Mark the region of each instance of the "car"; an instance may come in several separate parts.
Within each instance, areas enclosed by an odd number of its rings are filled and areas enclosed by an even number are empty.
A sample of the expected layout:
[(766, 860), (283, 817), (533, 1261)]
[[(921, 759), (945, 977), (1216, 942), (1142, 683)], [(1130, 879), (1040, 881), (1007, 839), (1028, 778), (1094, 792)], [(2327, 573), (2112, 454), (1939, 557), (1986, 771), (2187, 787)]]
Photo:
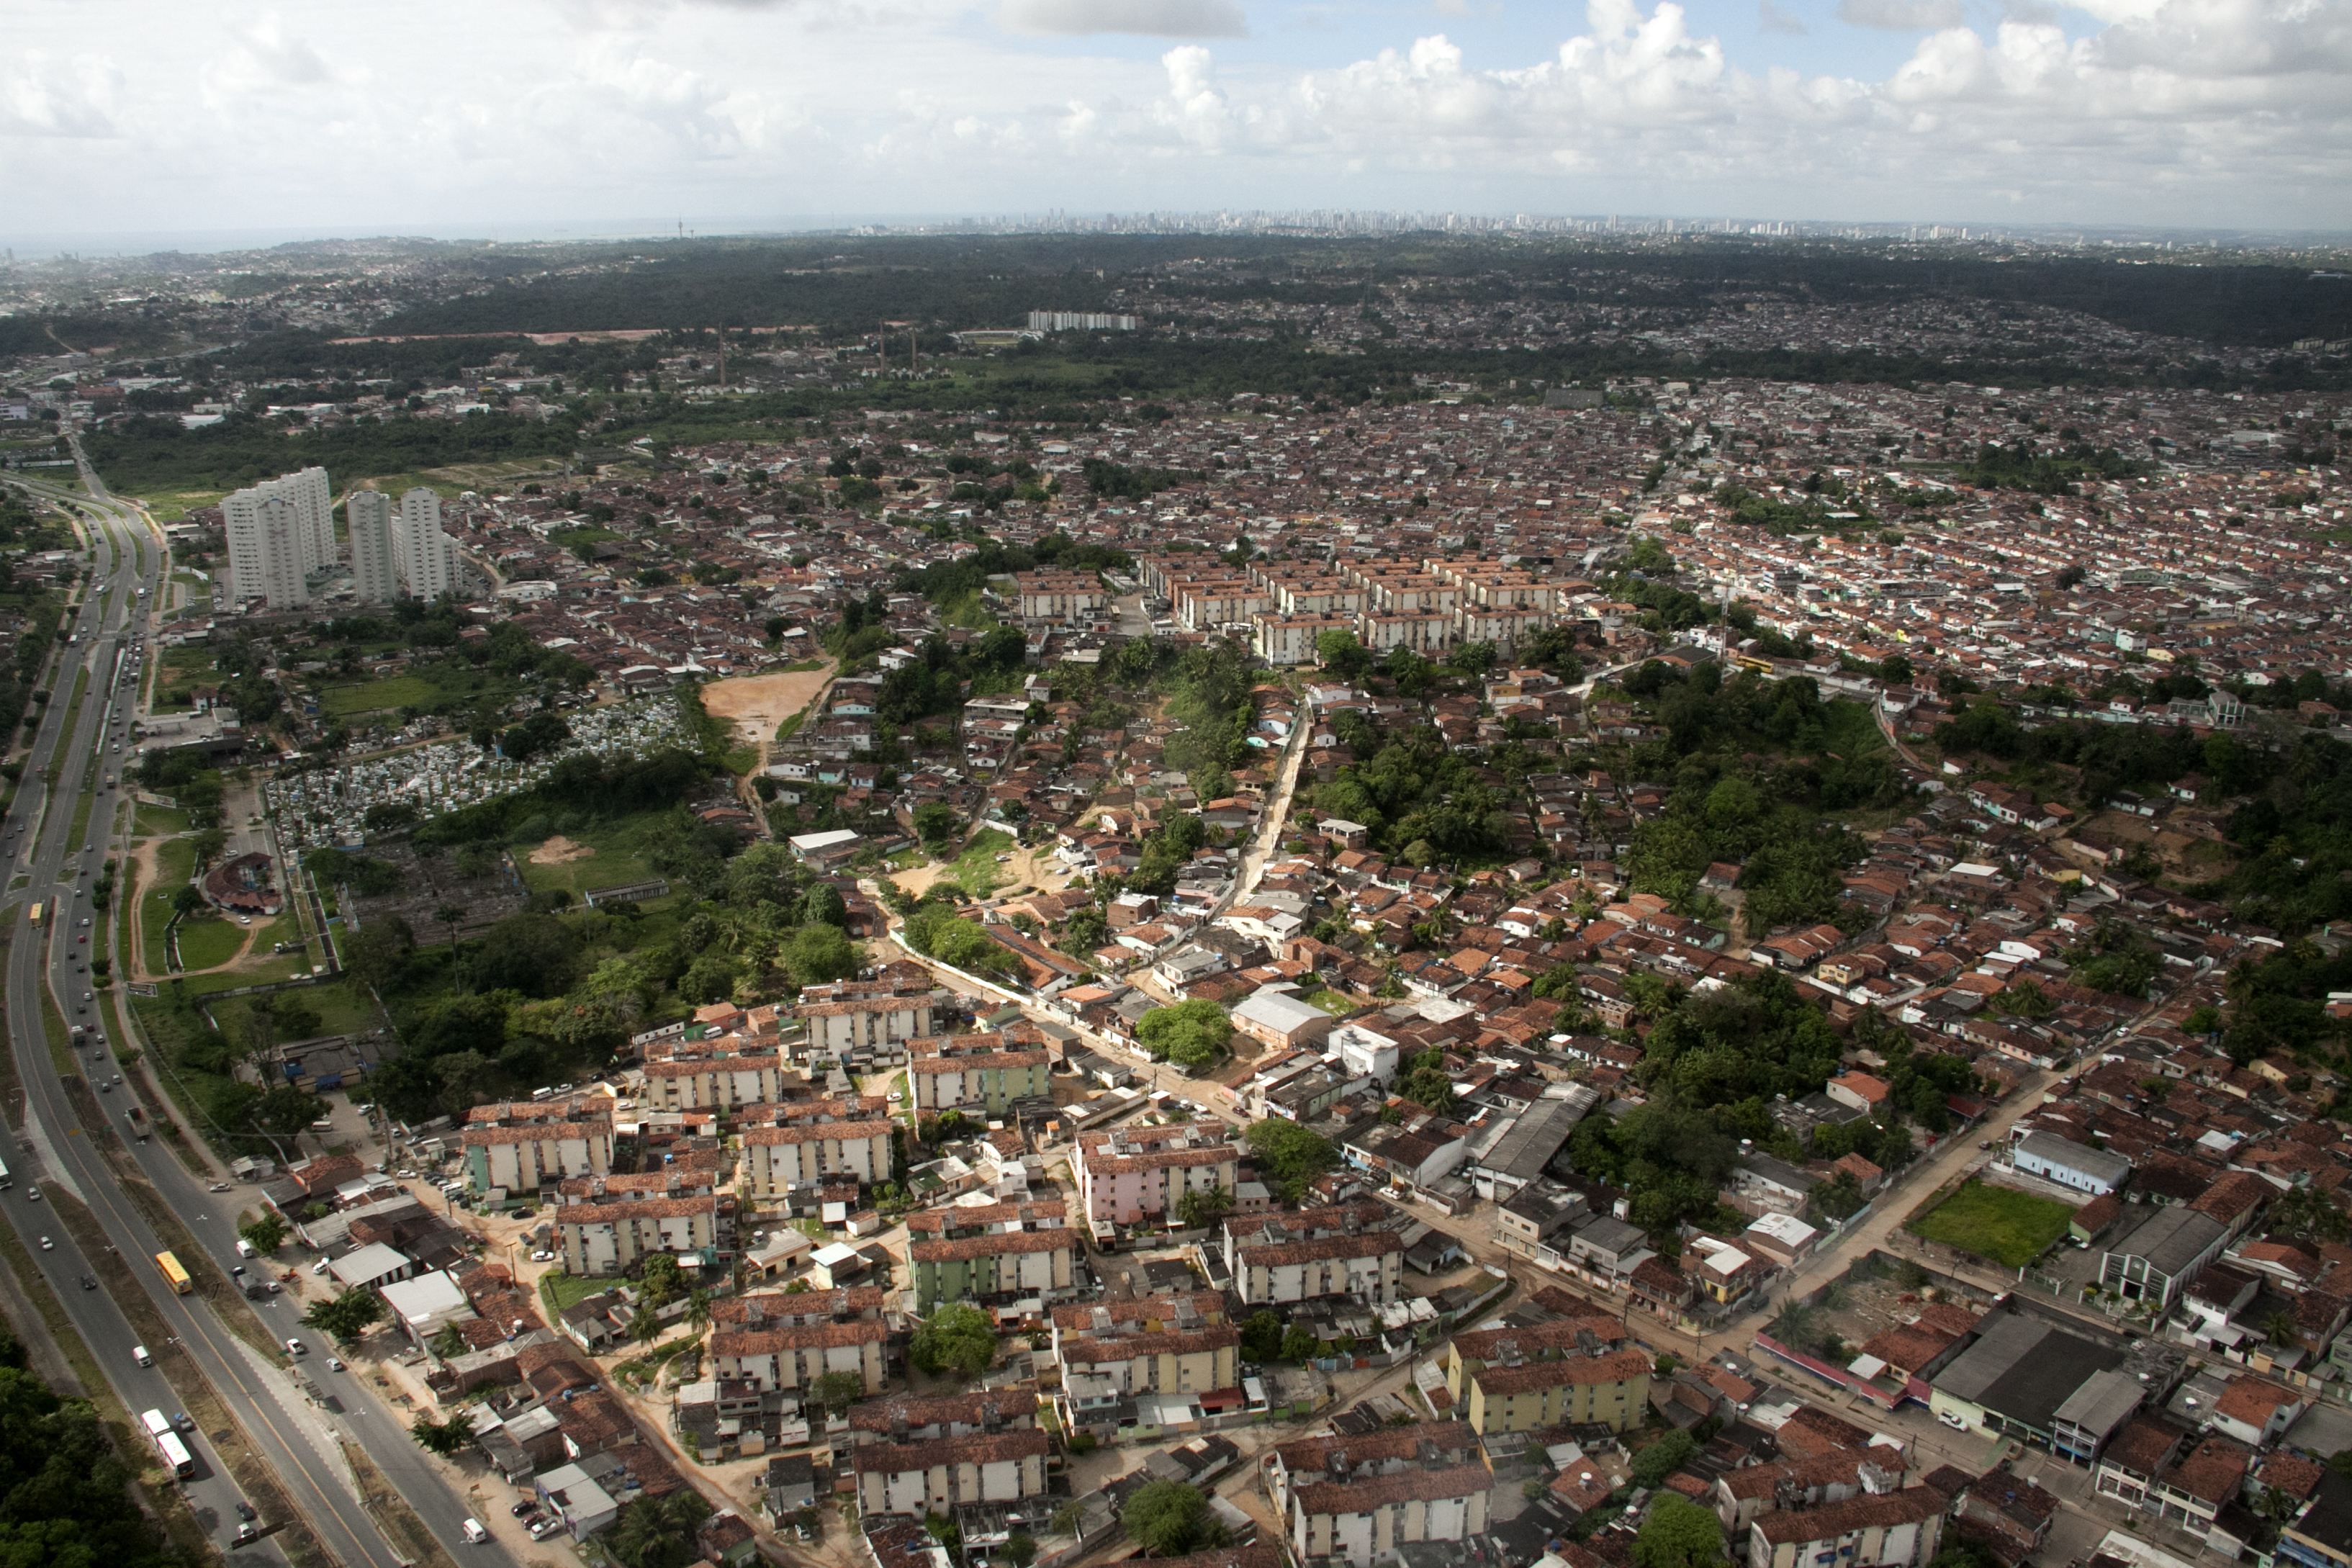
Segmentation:
[(39, 1237), (38, 1246), (41, 1250), (54, 1250), (54, 1241), (47, 1236), (44, 1235)]
[(1968, 1424), (1965, 1418), (1951, 1411), (1938, 1412), (1936, 1418), (1942, 1424), (1953, 1429), (1962, 1431), (1968, 1430)]
[(564, 1528), (562, 1521), (557, 1518), (545, 1518), (533, 1522), (528, 1528), (529, 1534), (534, 1542), (543, 1541)]
[(86, 855), (92, 853), (94, 849), (94, 846), (86, 843), (82, 852)]
[(301, 1356), (308, 1353), (307, 1348), (299, 1339), (289, 1338), (284, 1342), (287, 1352), (290, 1356)]
[(95, 1291), (98, 1288), (98, 1283), (94, 1277), (86, 1275), (81, 1277), (80, 1281), (81, 1288), (87, 1291)]
[(238, 919), (240, 925), (249, 926), (251, 923), (251, 917), (247, 915), (240, 915)]
[(478, 1544), (488, 1541), (490, 1536), (486, 1528), (474, 1519), (467, 1517), (461, 1522), (461, 1533), (468, 1543)]
[(106, 1082), (100, 1082), (98, 1090), (101, 1093), (110, 1093), (113, 1085)]
[(326, 1358), (325, 1365), (331, 1372), (341, 1372), (345, 1370), (344, 1365), (339, 1359), (331, 1355)]
[(997, 855), (995, 858), (997, 863), (1008, 863), (1014, 858), (1009, 853)]
[(172, 1417), (172, 1424), (179, 1431), (184, 1434), (193, 1433), (195, 1429), (195, 1423), (186, 1412), (175, 1412)]
[(28, 1189), (28, 1201), (37, 1202), (42, 1201), (42, 1194), (39, 1188), (36, 1186)]
[(325, 1274), (329, 1266), (329, 1260), (322, 1258), (314, 1264), (310, 1271), (314, 1276), (321, 1276)]
[(89, 941), (87, 934), (83, 934), (77, 937), (77, 943), (85, 943)]
[(258, 1520), (257, 1512), (249, 1502), (240, 1499), (234, 1505), (235, 1510), (240, 1519), (250, 1521)]
[(554, 1260), (556, 1254), (550, 1250), (541, 1249), (530, 1253), (530, 1260), (536, 1262), (549, 1262)]
[(207, 1190), (214, 1193), (229, 1192), (231, 1184), (227, 1183), (214, 1183), (209, 1185)]
[(258, 1532), (257, 1525), (249, 1521), (239, 1524), (233, 1537), (232, 1546), (244, 1544), (257, 1538)]
[(520, 1518), (539, 1511), (540, 1506), (536, 1499), (525, 1498), (511, 1505), (509, 1510), (511, 1516)]
[(417, 1178), (418, 1173), (412, 1169), (403, 1169), (395, 1173), (395, 1178), (404, 1180)]
[(232, 1277), (243, 1277), (247, 1271), (243, 1264), (232, 1266), (229, 1271)]

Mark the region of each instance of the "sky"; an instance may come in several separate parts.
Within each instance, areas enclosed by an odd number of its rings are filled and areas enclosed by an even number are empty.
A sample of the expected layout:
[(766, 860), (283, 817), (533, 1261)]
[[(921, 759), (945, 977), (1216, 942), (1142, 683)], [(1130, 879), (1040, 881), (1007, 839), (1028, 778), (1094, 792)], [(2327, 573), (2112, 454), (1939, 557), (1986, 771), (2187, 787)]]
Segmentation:
[(269, 8), (199, 0), (0, 0), (0, 237), (264, 232), (282, 237), (417, 234), (504, 237), (687, 226), (705, 233), (936, 217), (1274, 209), (2352, 230), (2352, 0), (320, 0)]

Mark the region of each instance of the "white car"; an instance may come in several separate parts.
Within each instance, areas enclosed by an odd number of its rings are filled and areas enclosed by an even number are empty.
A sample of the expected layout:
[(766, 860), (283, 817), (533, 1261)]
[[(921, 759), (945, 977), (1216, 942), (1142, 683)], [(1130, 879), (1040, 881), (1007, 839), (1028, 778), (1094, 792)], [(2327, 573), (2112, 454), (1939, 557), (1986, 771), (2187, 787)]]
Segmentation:
[(289, 1338), (284, 1342), (289, 1356), (301, 1356), (307, 1354), (307, 1348), (299, 1339)]
[(1953, 1412), (1947, 1411), (1937, 1413), (1937, 1418), (1942, 1424), (1955, 1430), (1965, 1431), (1969, 1430), (1966, 1419)]
[(556, 1254), (549, 1250), (538, 1250), (530, 1254), (530, 1260), (536, 1262), (550, 1262), (554, 1260)]
[(40, 1237), (38, 1244), (41, 1250), (54, 1250), (54, 1241), (45, 1235)]
[(344, 1365), (338, 1358), (330, 1355), (326, 1360), (325, 1364), (331, 1372), (341, 1372), (345, 1370)]

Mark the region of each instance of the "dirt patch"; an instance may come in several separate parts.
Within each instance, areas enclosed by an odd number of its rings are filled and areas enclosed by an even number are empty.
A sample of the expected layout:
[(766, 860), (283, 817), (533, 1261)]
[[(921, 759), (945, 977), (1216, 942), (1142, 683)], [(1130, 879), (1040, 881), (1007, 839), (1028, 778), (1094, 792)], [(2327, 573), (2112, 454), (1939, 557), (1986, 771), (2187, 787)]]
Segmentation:
[(579, 844), (561, 835), (549, 837), (528, 856), (530, 863), (541, 865), (562, 864), (589, 858), (594, 853), (593, 847)]
[(728, 679), (712, 682), (700, 689), (706, 711), (734, 722), (739, 739), (756, 747), (772, 739), (784, 721), (806, 709), (835, 673), (830, 660), (822, 668)]

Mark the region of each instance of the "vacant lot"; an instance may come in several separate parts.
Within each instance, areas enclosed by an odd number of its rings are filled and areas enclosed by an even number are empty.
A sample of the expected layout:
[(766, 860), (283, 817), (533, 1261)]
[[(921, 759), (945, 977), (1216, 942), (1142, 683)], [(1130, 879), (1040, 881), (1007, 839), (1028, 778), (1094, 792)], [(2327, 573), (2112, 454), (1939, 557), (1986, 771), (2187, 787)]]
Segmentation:
[(588, 890), (655, 879), (659, 874), (642, 858), (648, 837), (667, 813), (653, 810), (587, 827), (581, 827), (536, 846), (516, 845), (512, 855), (531, 891), (562, 889), (578, 895)]
[(178, 932), (179, 952), (184, 967), (189, 971), (211, 969), (228, 963), (238, 955), (250, 933), (249, 929), (221, 918), (205, 919), (199, 916), (182, 921)]
[(2075, 1209), (2072, 1205), (1971, 1180), (1931, 1211), (1912, 1220), (1907, 1227), (1926, 1239), (1968, 1251), (2011, 1269), (2032, 1262), (2065, 1233)]
[(803, 711), (833, 673), (830, 660), (821, 668), (724, 679), (709, 683), (701, 689), (704, 707), (711, 715), (733, 721), (740, 742), (756, 746), (774, 736), (784, 721)]
[(439, 693), (433, 683), (418, 676), (399, 676), (347, 686), (329, 688), (321, 693), (321, 708), (326, 714), (341, 717), (362, 713), (394, 710), (408, 706), (421, 706), (433, 700)]

